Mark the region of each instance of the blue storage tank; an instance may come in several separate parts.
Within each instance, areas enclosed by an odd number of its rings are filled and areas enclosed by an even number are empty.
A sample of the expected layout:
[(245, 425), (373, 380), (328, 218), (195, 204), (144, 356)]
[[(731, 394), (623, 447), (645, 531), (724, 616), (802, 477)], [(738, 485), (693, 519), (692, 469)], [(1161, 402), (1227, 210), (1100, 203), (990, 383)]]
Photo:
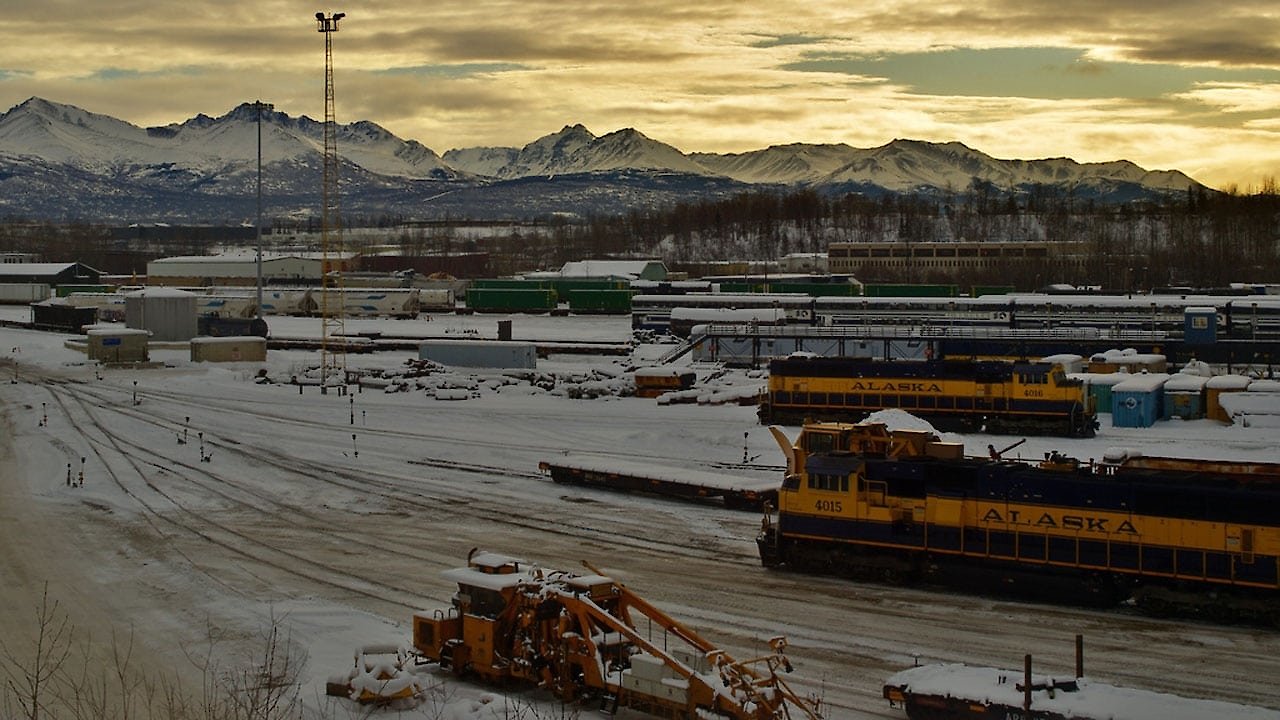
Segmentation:
[(1162, 417), (1163, 384), (1171, 377), (1165, 373), (1147, 373), (1136, 375), (1123, 381), (1112, 387), (1112, 426), (1117, 427), (1150, 427)]
[(1217, 337), (1217, 310), (1213, 307), (1188, 306), (1184, 310), (1184, 340), (1187, 345), (1202, 345), (1213, 344)]

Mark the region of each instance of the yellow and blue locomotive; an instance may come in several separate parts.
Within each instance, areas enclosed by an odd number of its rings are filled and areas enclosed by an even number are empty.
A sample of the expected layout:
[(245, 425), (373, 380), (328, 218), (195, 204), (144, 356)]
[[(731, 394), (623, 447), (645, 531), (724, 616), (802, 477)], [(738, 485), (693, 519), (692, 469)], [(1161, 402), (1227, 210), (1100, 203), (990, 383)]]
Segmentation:
[(765, 566), (883, 580), (969, 585), (979, 590), (1018, 589), (1076, 602), (1116, 603), (1131, 598), (1154, 610), (1224, 611), (1233, 616), (1280, 619), (1280, 464), (1223, 462), (1121, 456), (1085, 463), (1053, 453), (1038, 463), (965, 455), (961, 444), (940, 442), (935, 434), (922, 431), (889, 431), (884, 424), (810, 423), (793, 444), (772, 428), (788, 457), (788, 470), (779, 494), (776, 522), (768, 513), (757, 543)]
[(898, 408), (927, 419), (939, 429), (1001, 433), (1056, 434), (1078, 437), (1092, 437), (1098, 425), (1094, 404), (1080, 381), (1068, 378), (1061, 365), (1041, 362), (977, 361), (973, 360), (887, 361), (856, 358), (792, 357), (770, 361), (767, 396), (762, 398), (759, 414), (762, 423), (799, 424), (807, 420), (859, 420), (883, 408)]

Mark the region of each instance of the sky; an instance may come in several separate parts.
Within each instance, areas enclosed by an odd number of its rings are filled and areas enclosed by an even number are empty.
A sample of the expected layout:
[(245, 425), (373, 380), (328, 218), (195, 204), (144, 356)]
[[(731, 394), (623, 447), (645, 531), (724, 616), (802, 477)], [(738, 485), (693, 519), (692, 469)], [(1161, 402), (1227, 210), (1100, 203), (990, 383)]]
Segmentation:
[(337, 122), (370, 120), (436, 151), (475, 146), (519, 146), (578, 122), (598, 135), (629, 127), (686, 152), (744, 152), (794, 142), (876, 147), (897, 138), (962, 143), (999, 158), (1069, 157), (1085, 163), (1127, 159), (1149, 169), (1177, 169), (1212, 187), (1252, 191), (1274, 181), (1280, 162), (1280, 6), (1272, 0), (977, 0), (922, 3), (891, 0), (742, 0), (586, 2), (482, 0), (460, 3), (369, 1), (326, 7), (286, 0), (179, 3), (146, 0), (44, 1), (0, 0), (0, 110), (37, 96), (148, 126), (181, 122), (199, 113), (220, 116), (242, 102), (268, 101), (287, 114), (324, 118), (324, 36), (317, 31), (316, 11), (346, 13), (332, 38)]

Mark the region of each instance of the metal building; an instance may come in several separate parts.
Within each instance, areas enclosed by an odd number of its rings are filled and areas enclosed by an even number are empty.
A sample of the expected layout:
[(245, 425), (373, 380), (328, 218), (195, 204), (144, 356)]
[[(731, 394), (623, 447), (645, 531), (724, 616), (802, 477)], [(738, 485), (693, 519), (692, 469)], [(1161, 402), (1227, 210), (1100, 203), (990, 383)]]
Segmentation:
[(145, 330), (120, 328), (94, 328), (87, 331), (88, 338), (87, 353), (88, 359), (104, 363), (130, 363), (145, 362), (149, 359), (148, 348), (149, 333)]

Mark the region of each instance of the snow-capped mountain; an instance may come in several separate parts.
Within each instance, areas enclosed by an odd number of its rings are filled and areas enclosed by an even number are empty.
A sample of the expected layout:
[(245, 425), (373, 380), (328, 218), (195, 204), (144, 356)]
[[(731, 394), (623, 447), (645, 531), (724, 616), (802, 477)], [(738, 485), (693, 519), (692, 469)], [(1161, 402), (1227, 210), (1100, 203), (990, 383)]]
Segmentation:
[[(844, 145), (789, 144), (738, 154), (685, 153), (629, 127), (597, 137), (582, 125), (570, 125), (519, 148), (483, 147), (450, 150), (442, 157), (416, 140), (403, 140), (373, 122), (361, 121), (337, 126), (342, 205), (346, 213), (428, 216), (516, 217), (554, 213), (617, 213), (638, 205), (654, 206), (697, 196), (719, 196), (757, 186), (805, 185), (832, 192), (965, 192), (979, 186), (999, 192), (1021, 192), (1032, 186), (1051, 186), (1105, 200), (1121, 200), (1182, 191), (1197, 184), (1179, 171), (1147, 171), (1125, 160), (1085, 165), (1068, 159), (999, 160), (961, 144), (898, 140), (877, 148), (859, 149)], [(216, 118), (201, 114), (183, 122), (148, 129), (68, 105), (33, 97), (0, 116), (0, 213), (36, 219), (217, 221), (248, 218), (257, 176), (258, 108), (247, 102)], [(271, 215), (317, 215), (323, 152), (323, 123), (304, 116), (295, 118), (267, 107), (261, 115), (264, 198)]]
[(656, 170), (702, 175), (716, 174), (674, 147), (651, 139), (634, 129), (623, 129), (598, 138), (580, 123), (538, 139), (518, 150), (511, 148), (482, 148), (466, 150), (451, 150), (445, 153), (444, 160), (455, 167), (470, 173), (503, 179), (626, 170)]

